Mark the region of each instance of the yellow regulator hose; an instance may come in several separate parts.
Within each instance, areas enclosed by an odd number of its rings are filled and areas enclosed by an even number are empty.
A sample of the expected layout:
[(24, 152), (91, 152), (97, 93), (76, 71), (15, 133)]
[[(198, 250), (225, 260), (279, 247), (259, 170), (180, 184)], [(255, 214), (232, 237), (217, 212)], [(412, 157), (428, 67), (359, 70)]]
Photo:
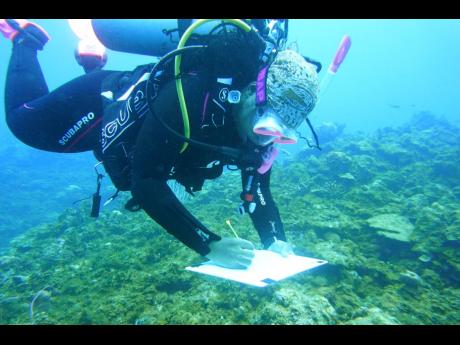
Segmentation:
[[(181, 78), (178, 78), (180, 74), (181, 55), (177, 55), (175, 58), (175, 67), (176, 87), (183, 120), (184, 128), (184, 134), (187, 139), (190, 139), (190, 130), (188, 113), (185, 101)], [(200, 26), (208, 22), (218, 20), (223, 22), (233, 24), (244, 30), (245, 32), (249, 32), (252, 28), (248, 24), (241, 20), (237, 19), (199, 19), (190, 26), (184, 33), (178, 45), (177, 49), (183, 48), (194, 30)], [(184, 152), (188, 146), (188, 142), (184, 142), (182, 147), (180, 153)]]

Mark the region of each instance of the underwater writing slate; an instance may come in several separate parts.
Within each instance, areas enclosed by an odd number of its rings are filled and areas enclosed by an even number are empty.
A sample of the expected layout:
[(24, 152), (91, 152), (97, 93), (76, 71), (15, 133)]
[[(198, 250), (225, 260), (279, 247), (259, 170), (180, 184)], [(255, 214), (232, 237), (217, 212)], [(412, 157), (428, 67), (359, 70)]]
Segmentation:
[(255, 256), (250, 266), (246, 269), (232, 269), (221, 267), (210, 261), (205, 262), (198, 266), (188, 266), (185, 270), (201, 273), (260, 287), (264, 287), (270, 284), (281, 280), (296, 274), (319, 266), (327, 263), (327, 261), (318, 259), (294, 255), (283, 257), (279, 254), (268, 250), (255, 250)]

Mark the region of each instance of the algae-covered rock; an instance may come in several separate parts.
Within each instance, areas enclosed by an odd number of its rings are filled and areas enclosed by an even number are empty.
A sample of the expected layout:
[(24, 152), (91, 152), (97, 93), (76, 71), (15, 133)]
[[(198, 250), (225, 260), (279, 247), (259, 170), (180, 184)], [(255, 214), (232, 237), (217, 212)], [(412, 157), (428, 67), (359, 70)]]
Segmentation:
[(428, 130), (432, 129), (434, 127), (450, 127), (450, 125), (444, 118), (440, 118), (436, 116), (436, 115), (429, 111), (424, 110), (413, 114), (409, 122), (406, 126), (406, 128), (412, 127), (419, 131)]
[(428, 197), (423, 194), (420, 193), (412, 195), (404, 200), (405, 203), (408, 210), (419, 209), (423, 207), (428, 206), (429, 202)]
[(444, 179), (453, 179), (457, 182), (457, 178), (460, 174), (460, 169), (458, 165), (458, 162), (445, 160), (437, 160), (432, 163), (432, 170), (434, 177)]
[[(432, 205), (424, 207), (418, 210), (417, 209), (418, 214), (416, 224), (417, 228), (421, 230), (424, 234), (428, 236), (432, 234), (433, 229), (444, 229), (449, 226), (446, 215), (447, 212), (443, 212), (436, 208)], [(427, 236), (424, 236), (425, 240)]]
[(12, 266), (20, 260), (17, 257), (13, 256), (9, 256), (5, 255), (7, 256), (1, 256), (0, 259), (0, 268), (2, 271), (6, 271), (6, 269)]
[(455, 223), (445, 229), (444, 234), (446, 241), (459, 244), (460, 242), (460, 223)]
[(328, 167), (333, 174), (342, 174), (350, 171), (353, 162), (352, 158), (345, 153), (343, 152), (338, 151), (335, 151), (328, 153), (325, 158), (326, 159), (326, 163)]
[(388, 238), (398, 240), (398, 241), (409, 242), (413, 231), (414, 227), (410, 221), (405, 217), (401, 216), (397, 214), (382, 214), (368, 219), (367, 221), (371, 227), (377, 229), (377, 233)]
[(432, 257), (426, 254), (423, 254), (419, 256), (418, 259), (419, 260), (422, 262), (427, 263), (431, 261), (432, 259)]
[(345, 173), (338, 176), (338, 182), (344, 186), (346, 187), (350, 187), (356, 184), (356, 180), (354, 176), (353, 175), (349, 173)]
[(375, 151), (375, 149), (369, 141), (365, 140), (361, 140), (354, 142), (350, 142), (349, 144), (345, 146), (348, 152), (352, 153), (353, 154), (373, 154)]
[(362, 205), (366, 205), (367, 208), (372, 207), (383, 207), (389, 204), (388, 203), (397, 199), (397, 195), (387, 188), (383, 180), (377, 178), (370, 183), (365, 185), (361, 185), (360, 188), (356, 188), (352, 190), (347, 194), (347, 198), (358, 204)]
[(399, 325), (400, 323), (398, 319), (376, 307), (368, 308), (364, 307), (359, 310), (358, 314), (359, 316), (345, 323), (349, 325)]
[(406, 284), (410, 286), (415, 286), (422, 285), (423, 283), (423, 281), (421, 277), (416, 273), (412, 271), (408, 270), (406, 270), (406, 271), (400, 274), (400, 280)]
[(414, 161), (415, 158), (411, 152), (394, 143), (386, 143), (381, 145), (377, 151), (380, 156), (389, 162), (396, 165), (404, 165)]
[(341, 241), (341, 237), (337, 233), (331, 232), (327, 232), (324, 236), (326, 240), (327, 240), (334, 243), (339, 243)]
[(326, 324), (335, 324), (337, 315), (335, 310), (326, 297), (318, 295), (313, 295), (304, 290), (292, 287), (284, 287), (275, 292), (274, 297), (274, 303), (267, 304), (259, 311), (258, 315), (254, 318), (253, 323), (258, 324), (290, 324), (303, 325)]
[(326, 230), (335, 230), (354, 229), (358, 229), (359, 225), (354, 222), (353, 218), (343, 212), (339, 209), (330, 205), (322, 204), (314, 204), (312, 207), (312, 211), (305, 220), (306, 224), (310, 227), (314, 229), (319, 231)]
[(322, 241), (315, 245), (310, 247), (316, 256), (327, 261), (330, 264), (346, 267), (350, 265), (355, 259), (351, 253), (351, 248), (344, 244), (339, 244), (329, 241)]

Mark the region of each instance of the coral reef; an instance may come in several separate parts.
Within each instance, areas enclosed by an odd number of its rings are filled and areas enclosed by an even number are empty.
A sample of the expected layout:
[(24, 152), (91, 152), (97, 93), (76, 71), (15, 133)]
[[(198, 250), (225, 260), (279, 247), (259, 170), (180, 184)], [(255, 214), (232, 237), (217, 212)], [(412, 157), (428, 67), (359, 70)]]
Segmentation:
[[(445, 121), (429, 114), (419, 114), (401, 128), (384, 128), (371, 135), (360, 133), (340, 136), (326, 145), (323, 152), (306, 151), (287, 157), (283, 163), (275, 162), (272, 175), (272, 191), (285, 225), (286, 234), (296, 253), (328, 260), (328, 264), (261, 289), (183, 270), (187, 266), (203, 259), (177, 241), (142, 212), (129, 213), (121, 206), (130, 196), (126, 193), (118, 198), (119, 209), (104, 209), (98, 219), (89, 217), (90, 203), (86, 201), (63, 212), (56, 220), (35, 226), (13, 240), (0, 259), (0, 323), (9, 324), (292, 324), (458, 324), (460, 320), (460, 212), (458, 207), (460, 200), (460, 130)], [(224, 236), (232, 236), (224, 222), (230, 219), (238, 234), (260, 247), (258, 236), (248, 217), (241, 217), (236, 214), (241, 185), (239, 173), (227, 171), (224, 177), (206, 183), (202, 192), (186, 201), (187, 208), (212, 230)], [(68, 192), (77, 192), (81, 183), (67, 183)]]

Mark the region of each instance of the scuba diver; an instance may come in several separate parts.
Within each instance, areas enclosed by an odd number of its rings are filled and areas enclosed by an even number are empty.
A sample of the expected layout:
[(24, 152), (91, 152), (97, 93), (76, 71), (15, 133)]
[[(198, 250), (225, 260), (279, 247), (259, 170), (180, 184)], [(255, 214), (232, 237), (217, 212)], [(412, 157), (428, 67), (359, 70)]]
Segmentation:
[[(66, 153), (92, 151), (104, 167), (118, 191), (131, 191), (132, 197), (124, 207), (132, 211), (143, 209), (151, 218), (188, 247), (219, 265), (231, 268), (246, 268), (254, 256), (254, 244), (244, 239), (222, 237), (210, 230), (187, 210), (167, 184), (168, 179), (177, 181), (191, 194), (202, 189), (205, 180), (214, 179), (222, 175), (225, 166), (241, 170), (242, 186), (240, 213), (249, 215), (264, 247), (285, 256), (294, 252), (287, 241), (279, 212), (270, 190), (271, 167), (278, 152), (276, 146), (297, 142), (297, 129), (316, 105), (319, 90), (318, 63), (284, 47), (287, 39), (287, 20), (221, 20), (206, 34), (197, 33), (200, 21), (178, 26), (179, 46), (163, 55), (157, 63), (140, 66), (129, 72), (103, 70), (107, 57), (104, 50), (81, 45), (76, 52), (77, 62), (84, 67), (86, 73), (49, 92), (37, 57), (37, 51), (42, 50), (50, 37), (43, 28), (28, 20), (0, 20), (0, 32), (14, 44), (7, 74), (5, 96), (6, 122), (13, 134), (25, 144), (41, 150)], [(172, 30), (159, 30), (169, 43)]]

